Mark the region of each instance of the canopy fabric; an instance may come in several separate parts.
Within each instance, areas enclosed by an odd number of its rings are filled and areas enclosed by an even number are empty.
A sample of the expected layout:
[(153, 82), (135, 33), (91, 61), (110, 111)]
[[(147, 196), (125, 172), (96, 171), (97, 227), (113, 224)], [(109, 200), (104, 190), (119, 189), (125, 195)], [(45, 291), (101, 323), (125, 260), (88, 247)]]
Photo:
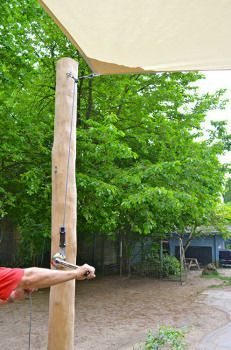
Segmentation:
[(132, 73), (196, 70), (216, 70), (231, 69), (231, 47), (230, 43), (231, 27), (231, 0), (64, 0), (38, 0), (80, 52), (94, 72), (100, 74), (109, 74)]

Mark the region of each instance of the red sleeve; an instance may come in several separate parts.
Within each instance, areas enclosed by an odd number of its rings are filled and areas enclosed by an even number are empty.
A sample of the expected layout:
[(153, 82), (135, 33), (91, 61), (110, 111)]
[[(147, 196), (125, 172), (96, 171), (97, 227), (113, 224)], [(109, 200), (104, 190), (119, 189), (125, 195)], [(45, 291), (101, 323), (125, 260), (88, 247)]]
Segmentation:
[(23, 276), (24, 272), (24, 270), (19, 268), (8, 268), (0, 267), (0, 299), (4, 300), (8, 299), (11, 293), (17, 286), (20, 282)]

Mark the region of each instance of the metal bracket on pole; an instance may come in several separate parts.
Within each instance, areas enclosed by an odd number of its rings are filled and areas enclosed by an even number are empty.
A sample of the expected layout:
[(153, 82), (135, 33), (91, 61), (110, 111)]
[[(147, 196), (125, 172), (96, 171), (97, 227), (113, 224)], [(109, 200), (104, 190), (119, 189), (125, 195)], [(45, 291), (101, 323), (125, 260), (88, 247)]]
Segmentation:
[(100, 74), (92, 73), (88, 75), (83, 76), (76, 78), (71, 72), (67, 72), (69, 73), (66, 73), (67, 77), (68, 77), (72, 78), (75, 82), (76, 84), (79, 80), (86, 79), (90, 79), (95, 77), (100, 76)]
[(60, 253), (64, 259), (66, 258), (66, 254), (65, 250), (66, 244), (66, 231), (65, 226), (61, 226), (60, 229), (60, 242), (59, 240)]

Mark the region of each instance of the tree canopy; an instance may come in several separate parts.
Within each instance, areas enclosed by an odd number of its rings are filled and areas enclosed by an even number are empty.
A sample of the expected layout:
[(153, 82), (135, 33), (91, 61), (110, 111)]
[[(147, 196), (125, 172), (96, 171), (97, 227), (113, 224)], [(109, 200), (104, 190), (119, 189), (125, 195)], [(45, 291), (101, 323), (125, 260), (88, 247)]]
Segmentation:
[[(159, 236), (176, 230), (182, 232), (188, 227), (208, 224), (224, 189), (224, 181), (227, 168), (219, 162), (218, 156), (230, 147), (230, 139), (223, 122), (214, 124), (209, 138), (199, 141), (203, 133), (201, 126), (209, 110), (224, 108), (226, 102), (223, 98), (224, 89), (212, 94), (200, 95), (197, 83), (204, 76), (197, 72), (172, 73), (137, 75), (103, 76), (92, 79), (80, 79), (78, 83), (77, 179), (78, 197), (78, 233), (84, 237), (93, 233), (106, 235), (112, 237), (137, 234)], [(39, 254), (50, 235), (51, 176), (50, 174), (53, 131), (55, 79), (55, 64), (59, 58), (69, 56), (79, 61), (79, 77), (91, 73), (79, 54), (52, 21), (34, 0), (3, 0), (1, 7), (0, 43), (1, 51), (0, 132), (1, 136), (0, 155), (1, 164), (0, 183), (0, 218), (9, 217), (19, 229), (24, 247), (33, 254)]]

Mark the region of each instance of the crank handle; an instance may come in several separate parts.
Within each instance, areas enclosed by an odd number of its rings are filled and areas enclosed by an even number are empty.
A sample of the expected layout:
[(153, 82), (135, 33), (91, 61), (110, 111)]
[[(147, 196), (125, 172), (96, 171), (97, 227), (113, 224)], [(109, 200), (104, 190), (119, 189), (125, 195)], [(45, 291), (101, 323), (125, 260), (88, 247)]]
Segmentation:
[[(52, 264), (57, 268), (61, 267), (73, 269), (78, 269), (79, 267), (79, 266), (66, 261), (62, 255), (58, 253), (54, 255), (52, 259)], [(88, 271), (83, 275), (86, 277), (88, 276), (90, 272)]]

